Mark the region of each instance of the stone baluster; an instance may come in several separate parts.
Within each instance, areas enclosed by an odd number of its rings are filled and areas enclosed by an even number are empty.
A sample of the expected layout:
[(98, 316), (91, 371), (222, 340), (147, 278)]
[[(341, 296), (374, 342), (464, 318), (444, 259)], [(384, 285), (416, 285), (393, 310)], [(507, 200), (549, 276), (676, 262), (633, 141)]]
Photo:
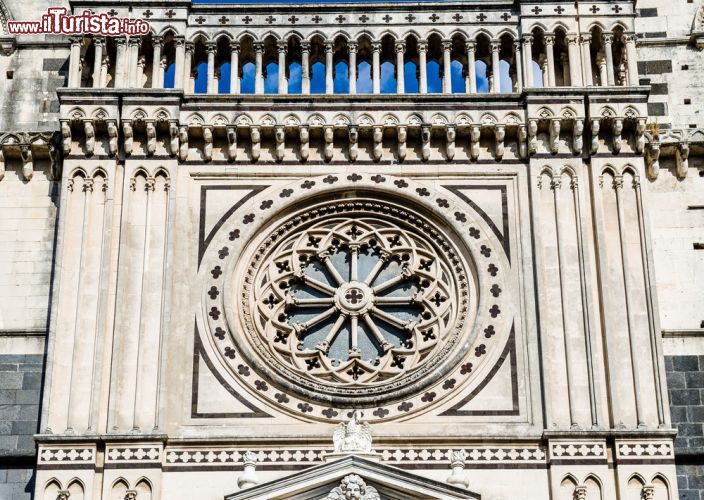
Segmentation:
[(240, 94), (241, 90), (241, 84), (239, 72), (239, 57), (241, 46), (239, 42), (232, 41), (230, 44), (230, 51), (231, 55), (230, 64), (230, 94)]
[(427, 40), (421, 40), (418, 42), (419, 62), (419, 71), (420, 75), (419, 82), (419, 92), (422, 94), (428, 94), (427, 75), (427, 58), (428, 44)]

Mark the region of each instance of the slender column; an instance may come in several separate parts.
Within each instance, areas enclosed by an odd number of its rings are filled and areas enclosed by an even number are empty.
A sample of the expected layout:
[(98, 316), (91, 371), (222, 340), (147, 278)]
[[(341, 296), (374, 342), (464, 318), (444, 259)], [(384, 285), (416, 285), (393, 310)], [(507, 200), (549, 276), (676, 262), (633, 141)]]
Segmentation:
[(207, 56), (207, 80), (206, 91), (208, 94), (217, 93), (217, 88), (215, 88), (215, 56), (216, 46), (215, 42), (211, 41), (206, 44)]
[(468, 63), (467, 73), (469, 82), (468, 92), (472, 94), (476, 94), (477, 90), (476, 65), (475, 55), (476, 51), (476, 41), (468, 41), (466, 44)]
[(195, 84), (197, 77), (198, 73), (196, 69), (192, 70), (189, 77), (189, 81), (188, 92), (191, 93), (195, 93)]
[(629, 86), (637, 86), (639, 83), (635, 42), (635, 33), (626, 33), (623, 37), (625, 43)]
[(127, 41), (125, 37), (119, 37), (115, 39), (116, 47), (115, 77), (114, 87), (119, 88), (124, 87), (126, 82), (125, 79), (126, 72), (125, 70), (127, 50)]
[(146, 60), (144, 56), (138, 58), (137, 66), (137, 70), (135, 78), (135, 86), (138, 88), (142, 88), (142, 83), (145, 71)]
[(300, 46), (302, 55), (301, 67), (302, 77), (302, 95), (310, 95), (310, 51), (311, 47), (310, 42), (306, 41), (302, 41)]
[(526, 87), (533, 87), (534, 85), (533, 67), (532, 64), (533, 60), (532, 51), (533, 36), (530, 34), (526, 34), (522, 36), (524, 63), (524, 74), (525, 76), (524, 81)]
[(376, 42), (372, 42), (372, 69), (373, 91), (374, 94), (380, 94), (380, 64), (381, 42)]
[(152, 73), (152, 79), (151, 84), (152, 88), (161, 88), (164, 83), (160, 83), (161, 63), (161, 55), (163, 43), (162, 37), (158, 36), (152, 37), (153, 50)]
[(109, 68), (110, 65), (109, 58), (106, 54), (102, 60), (101, 68), (100, 83), (100, 87), (104, 89), (107, 85), (107, 81)]
[(195, 48), (193, 42), (187, 42), (185, 46), (185, 50), (183, 72), (183, 78), (185, 90), (189, 93), (193, 93), (194, 91), (192, 84), (191, 86), (192, 66), (192, 60)]
[(562, 70), (563, 86), (571, 86), (571, 78), (570, 63), (569, 58), (567, 54), (561, 51), (560, 55), (560, 59)]
[(326, 72), (326, 94), (334, 94), (334, 61), (333, 57), (334, 53), (334, 45), (332, 41), (326, 41), (324, 45), (325, 50), (326, 62), (325, 66)]
[(264, 42), (254, 42), (255, 56), (255, 94), (264, 94), (263, 64), (263, 60)]
[(570, 86), (582, 86), (578, 39), (578, 35), (572, 34), (565, 37), (568, 45), (569, 67)]
[(68, 87), (75, 87), (80, 86), (80, 75), (79, 71), (80, 65), (80, 54), (83, 38), (79, 36), (72, 36), (70, 39), (71, 47), (70, 51), (69, 72)]
[(158, 88), (163, 88), (164, 86), (164, 78), (165, 74), (168, 64), (166, 56), (162, 56), (159, 65), (158, 83)]
[(357, 66), (357, 58), (358, 46), (357, 42), (348, 42), (349, 66), (349, 94), (356, 94)]
[(514, 49), (514, 55), (516, 78), (516, 92), (522, 92), (524, 83), (523, 82), (522, 54), (521, 49), (521, 43), (518, 41), (514, 41), (513, 45)]
[(443, 93), (448, 94), (452, 94), (451, 66), (451, 56), (452, 40), (442, 40), (443, 58), (443, 81), (442, 83)]
[(405, 86), (404, 63), (404, 57), (406, 45), (404, 40), (397, 40), (395, 44), (396, 60), (396, 72), (397, 88), (396, 90), (397, 94), (401, 94), (405, 93)]
[(278, 95), (284, 95), (288, 94), (288, 80), (286, 75), (286, 71), (287, 65), (286, 58), (288, 47), (287, 41), (282, 40), (282, 41), (277, 42), (278, 54)]
[(175, 61), (174, 86), (176, 89), (180, 89), (184, 88), (184, 83), (187, 82), (188, 74), (185, 69), (185, 62), (186, 46), (185, 39), (182, 35), (174, 38), (175, 48)]
[(494, 39), (490, 44), (491, 49), (492, 69), (491, 67), (493, 78), (491, 82), (491, 93), (500, 93), (500, 61), (499, 57), (500, 41)]
[(239, 65), (239, 55), (241, 46), (239, 42), (232, 41), (230, 44), (231, 57), (230, 66), (230, 94), (240, 94), (241, 90), (240, 86)]
[(93, 87), (98, 88), (102, 86), (101, 72), (102, 68), (103, 57), (104, 37), (93, 37), (94, 51), (93, 81)]
[(612, 86), (615, 84), (614, 69), (612, 47), (613, 37), (613, 33), (603, 33), (603, 39), (604, 51), (606, 66), (607, 85)]
[(545, 48), (546, 46), (547, 68), (547, 83), (544, 85), (547, 87), (556, 87), (555, 71), (554, 50), (555, 35), (551, 34), (547, 34), (544, 36)]
[(129, 49), (128, 68), (128, 72), (129, 76), (128, 80), (128, 84), (130, 88), (137, 88), (138, 65), (138, 61), (139, 45), (141, 40), (137, 38), (130, 38), (128, 42)]
[(590, 47), (591, 39), (591, 34), (587, 33), (580, 36), (582, 63), (582, 68), (583, 86), (592, 86), (594, 82), (593, 82), (591, 58), (591, 51)]
[(541, 54), (539, 62), (540, 67), (542, 74), (543, 87), (547, 87), (549, 82), (548, 69), (547, 57), (543, 54)]
[(419, 60), (419, 92), (422, 94), (428, 94), (427, 75), (427, 62), (428, 40), (419, 40), (418, 44)]

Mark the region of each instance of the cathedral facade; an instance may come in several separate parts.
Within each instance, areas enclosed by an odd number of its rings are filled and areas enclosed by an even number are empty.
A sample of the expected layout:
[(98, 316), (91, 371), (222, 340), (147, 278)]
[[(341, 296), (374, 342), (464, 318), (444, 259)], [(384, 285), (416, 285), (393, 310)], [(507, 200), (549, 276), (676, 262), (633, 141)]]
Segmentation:
[[(695, 1), (473, 1), (262, 4), (143, 0), (1, 0), (0, 131), (0, 499), (26, 499), (444, 499), (667, 500), (704, 498), (704, 235), (704, 5)], [(148, 22), (148, 34), (86, 35), (10, 34), (13, 21), (35, 21), (51, 7)]]

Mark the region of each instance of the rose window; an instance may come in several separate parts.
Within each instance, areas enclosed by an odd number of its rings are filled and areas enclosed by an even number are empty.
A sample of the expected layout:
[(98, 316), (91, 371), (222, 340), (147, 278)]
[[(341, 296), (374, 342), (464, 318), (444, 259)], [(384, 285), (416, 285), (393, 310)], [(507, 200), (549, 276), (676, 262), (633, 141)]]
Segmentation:
[(456, 257), (440, 234), (420, 218), (400, 213), (396, 216), (364, 210), (347, 215), (331, 208), (330, 213), (316, 217), (307, 216), (304, 224), (285, 224), (273, 233), (272, 243), (256, 268), (251, 292), (243, 295), (253, 313), (250, 324), (257, 333), (257, 344), (267, 358), (274, 360), (288, 378), (297, 377), (340, 387), (383, 385), (418, 371), (432, 359), (437, 363), (450, 338), (455, 338), (464, 294), (459, 292)]

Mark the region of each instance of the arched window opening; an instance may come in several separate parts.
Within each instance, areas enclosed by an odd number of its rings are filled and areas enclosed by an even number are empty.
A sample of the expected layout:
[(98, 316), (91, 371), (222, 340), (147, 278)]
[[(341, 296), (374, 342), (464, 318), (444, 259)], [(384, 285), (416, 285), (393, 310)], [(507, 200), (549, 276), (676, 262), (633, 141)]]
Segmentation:
[(404, 93), (411, 94), (415, 94), (419, 93), (419, 81), (420, 83), (419, 67), (418, 40), (413, 36), (408, 36), (405, 41), (404, 66)]
[(443, 89), (442, 74), (442, 66), (443, 54), (442, 41), (440, 36), (436, 34), (432, 34), (428, 39), (428, 45), (427, 62), (426, 66), (428, 93), (442, 93)]
[(461, 35), (456, 35), (452, 37), (451, 58), (451, 90), (453, 94), (468, 93), (469, 89), (467, 75), (468, 62), (466, 44), (465, 40)]
[(547, 59), (545, 51), (545, 44), (544, 33), (540, 28), (535, 28), (532, 33), (533, 33), (532, 55), (533, 57), (533, 87), (541, 88), (546, 87), (548, 83), (547, 76)]
[(95, 45), (92, 38), (87, 36), (83, 38), (83, 43), (81, 47), (80, 70), (80, 87), (93, 87), (93, 72), (95, 53)]
[(380, 60), (380, 89), (382, 94), (396, 93), (397, 87), (395, 53), (395, 41), (391, 35), (386, 35), (382, 38)]
[(162, 37), (163, 43), (160, 67), (163, 74), (163, 78), (161, 81), (163, 88), (174, 88), (175, 84), (175, 72), (176, 68), (175, 61), (175, 47), (174, 36), (172, 32), (168, 32)]
[(264, 89), (264, 94), (278, 94), (279, 82), (279, 72), (281, 68), (279, 69), (277, 40), (272, 36), (267, 36), (264, 41), (263, 67)]
[(349, 53), (347, 41), (344, 37), (339, 36), (335, 39), (333, 53), (333, 94), (349, 94)]
[(198, 94), (207, 92), (207, 72), (208, 68), (207, 61), (207, 52), (205, 40), (200, 36), (194, 43), (194, 51), (192, 61), (191, 73), (192, 87), (194, 93)]
[(311, 73), (310, 77), (311, 83), (311, 94), (324, 94), (326, 91), (326, 78), (325, 55), (325, 51), (324, 40), (319, 36), (315, 36), (311, 41), (310, 63), (311, 67), (310, 69)]
[(241, 39), (240, 44), (239, 65), (240, 63), (240, 94), (255, 94), (256, 78), (256, 71), (254, 45), (254, 41), (251, 36), (246, 36)]
[(302, 74), (301, 49), (300, 40), (296, 37), (291, 37), (288, 41), (287, 59), (288, 73), (287, 77), (288, 83), (288, 94), (302, 94)]
[(499, 77), (499, 91), (503, 93), (509, 93), (514, 92), (517, 88), (517, 69), (513, 37), (505, 33), (500, 39), (501, 44), (499, 56), (500, 58), (498, 75)]
[(490, 40), (488, 36), (484, 34), (480, 34), (477, 38), (476, 45), (475, 63), (476, 75), (476, 84), (478, 93), (487, 93), (491, 91), (491, 80), (492, 76)]
[(359, 94), (371, 94), (373, 91), (373, 77), (372, 73), (373, 55), (372, 42), (368, 37), (364, 36), (358, 40), (357, 69), (356, 92)]

